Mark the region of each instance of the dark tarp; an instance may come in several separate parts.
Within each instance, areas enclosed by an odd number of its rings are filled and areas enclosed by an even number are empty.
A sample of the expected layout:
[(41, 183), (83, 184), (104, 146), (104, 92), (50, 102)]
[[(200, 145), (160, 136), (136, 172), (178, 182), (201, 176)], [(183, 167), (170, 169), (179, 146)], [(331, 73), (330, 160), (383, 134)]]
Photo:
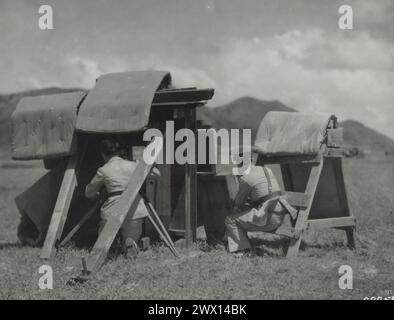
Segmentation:
[[(38, 245), (42, 244), (46, 235), (55, 205), (62, 180), (64, 175), (66, 160), (59, 159), (57, 166), (48, 172), (30, 187), (15, 198), (16, 205), (21, 215), (21, 221), (18, 227), (18, 237), (23, 244)], [(94, 142), (89, 145), (87, 149), (77, 177), (78, 182), (78, 186), (73, 196), (64, 229), (63, 236), (68, 233), (71, 229), (94, 204), (84, 196), (84, 190), (86, 186), (95, 174), (98, 168), (103, 164)], [(97, 230), (99, 218), (99, 208), (97, 211), (82, 228), (77, 234), (76, 240), (82, 245), (88, 244), (97, 237)]]
[(12, 115), (12, 139), (13, 159), (18, 160), (42, 159), (66, 156), (75, 153), (74, 136), (75, 126), (78, 106), (86, 94), (85, 92), (73, 92), (66, 93), (33, 97), (26, 97), (21, 100)]
[(103, 75), (98, 78), (96, 85), (81, 105), (78, 116), (76, 127), (78, 131), (97, 133), (123, 133), (141, 130), (148, 124), (151, 106), (155, 92), (159, 89), (166, 87), (170, 84), (171, 78), (169, 73), (164, 71), (129, 71), (131, 72), (114, 73)]
[(63, 176), (64, 172), (64, 166), (58, 166), (57, 168), (48, 172), (28, 189), (16, 197), (15, 200), (17, 207), (21, 215), (21, 222), (18, 228), (18, 237), (22, 243), (27, 243), (37, 245), (42, 242), (46, 234), (58, 194)]

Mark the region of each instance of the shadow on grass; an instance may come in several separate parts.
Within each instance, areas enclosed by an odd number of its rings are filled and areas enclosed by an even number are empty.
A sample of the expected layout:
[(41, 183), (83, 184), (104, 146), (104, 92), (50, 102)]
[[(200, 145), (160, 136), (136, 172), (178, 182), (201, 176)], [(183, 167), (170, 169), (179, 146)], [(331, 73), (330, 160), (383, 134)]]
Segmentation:
[(283, 256), (286, 254), (288, 245), (289, 245), (290, 240), (285, 238), (272, 239), (256, 238), (250, 238), (251, 243), (255, 250), (255, 254), (258, 256), (271, 256), (275, 257), (279, 256)]
[(35, 168), (39, 167), (35, 164), (23, 163), (19, 163), (5, 162), (7, 163), (2, 163), (0, 164), (0, 168), (5, 169), (20, 169), (18, 168), (26, 169)]
[[(286, 238), (271, 239), (257, 238), (251, 238), (250, 240), (258, 256), (285, 256), (291, 240)], [(331, 250), (342, 249), (348, 248), (343, 242), (333, 242), (321, 244), (321, 243), (316, 244), (312, 243), (308, 243), (301, 241), (299, 250), (304, 251), (312, 249), (313, 250), (321, 250), (327, 252)]]
[(314, 244), (302, 242), (300, 246), (300, 250), (313, 249), (331, 250), (341, 248), (339, 249), (348, 248), (343, 242), (335, 242), (320, 244)]
[(25, 247), (27, 246), (23, 246), (21, 243), (17, 242), (15, 243), (7, 242), (0, 242), (0, 250), (12, 248), (16, 248), (19, 249)]

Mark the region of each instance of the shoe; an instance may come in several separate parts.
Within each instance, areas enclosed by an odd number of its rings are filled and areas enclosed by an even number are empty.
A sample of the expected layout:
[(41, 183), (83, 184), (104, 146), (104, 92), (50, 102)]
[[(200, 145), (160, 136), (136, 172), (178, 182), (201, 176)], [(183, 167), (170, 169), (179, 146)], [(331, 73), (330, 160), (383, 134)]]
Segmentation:
[(236, 258), (251, 257), (255, 256), (255, 252), (251, 249), (246, 249), (244, 250), (243, 250), (233, 253), (233, 256)]
[(212, 239), (214, 240), (211, 240), (208, 244), (211, 249), (220, 250), (225, 250), (226, 248), (226, 244), (222, 241), (216, 239)]
[(124, 245), (125, 249), (125, 253), (127, 258), (135, 259), (137, 256), (139, 252), (139, 250), (138, 246), (134, 240), (130, 238), (127, 238)]

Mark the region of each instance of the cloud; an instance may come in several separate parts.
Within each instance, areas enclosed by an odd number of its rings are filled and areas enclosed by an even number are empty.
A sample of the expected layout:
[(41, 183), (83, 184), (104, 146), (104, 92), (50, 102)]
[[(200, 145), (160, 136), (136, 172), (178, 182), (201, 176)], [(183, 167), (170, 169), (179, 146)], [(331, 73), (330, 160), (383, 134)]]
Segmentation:
[(65, 69), (67, 69), (67, 72), (64, 77), (63, 81), (64, 85), (69, 86), (81, 86), (85, 88), (90, 88), (94, 86), (96, 80), (100, 75), (108, 73), (117, 72), (128, 70), (128, 64), (124, 61), (120, 59), (116, 58), (96, 59), (83, 57), (76, 55), (71, 56), (67, 57), (65, 64)]
[(352, 6), (353, 6), (355, 10), (354, 14), (358, 17), (363, 19), (382, 22), (383, 20), (387, 20), (392, 18), (392, 12), (394, 8), (394, 4), (393, 4), (392, 0), (381, 0), (377, 1), (359, 0), (355, 0)]
[(354, 11), (354, 30), (337, 31), (338, 3), (334, 1), (311, 2), (284, 0), (275, 3), (251, 0), (246, 3), (236, 0), (214, 1), (208, 0), (201, 4), (192, 0), (179, 10), (179, 1), (139, 5), (132, 2), (119, 1), (119, 5), (100, 1), (67, 2), (50, 0), (55, 10), (55, 31), (42, 33), (37, 26), (37, 7), (40, 1), (0, 1), (0, 29), (4, 30), (0, 44), (0, 89), (3, 93), (50, 86), (79, 87), (91, 88), (99, 74), (129, 70), (158, 69), (171, 71), (175, 86), (215, 87), (215, 95), (211, 104), (219, 105), (248, 94), (263, 99), (277, 99), (300, 110), (334, 112), (341, 118), (354, 118), (389, 135), (394, 138), (394, 116), (393, 111), (394, 91), (393, 0), (348, 0)]
[(278, 43), (273, 45), (284, 54), (287, 59), (301, 63), (305, 67), (343, 69), (378, 69), (385, 70), (394, 66), (394, 46), (382, 40), (372, 38), (370, 34), (366, 32), (354, 32), (350, 33), (338, 31), (337, 33), (328, 34), (318, 28), (307, 32), (293, 31), (275, 37)]
[(188, 87), (192, 86), (201, 87), (216, 87), (217, 85), (215, 81), (203, 70), (191, 67), (181, 67), (174, 65), (159, 64), (151, 69), (171, 71), (172, 78), (172, 82), (174, 86), (179, 87)]
[(112, 72), (118, 72), (130, 70), (128, 64), (121, 59), (115, 58), (89, 58), (76, 55), (67, 55), (60, 55), (55, 59), (48, 61), (46, 56), (39, 56), (19, 64), (19, 68), (25, 71), (21, 74), (15, 74), (13, 85), (23, 90), (28, 89), (36, 89), (55, 86), (60, 87), (75, 87), (89, 89), (93, 87), (97, 78), (101, 75)]
[(372, 38), (367, 32), (360, 33), (354, 32), (351, 36), (333, 33), (328, 34), (320, 29), (305, 31), (293, 30), (278, 36), (262, 38), (254, 38), (247, 40), (234, 39), (227, 44), (218, 60), (216, 71), (212, 73), (217, 84), (216, 104), (226, 102), (243, 95), (251, 95), (263, 99), (278, 99), (299, 110), (329, 112), (336, 113), (341, 119), (353, 118), (394, 137), (394, 115), (392, 111), (394, 99), (394, 49), (393, 44)]

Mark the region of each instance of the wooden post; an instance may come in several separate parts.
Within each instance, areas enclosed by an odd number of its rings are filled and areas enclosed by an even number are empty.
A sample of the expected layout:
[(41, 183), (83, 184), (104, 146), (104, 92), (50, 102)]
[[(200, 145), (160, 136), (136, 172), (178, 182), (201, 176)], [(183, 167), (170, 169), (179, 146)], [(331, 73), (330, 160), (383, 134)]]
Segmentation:
[[(197, 184), (196, 177), (197, 167), (196, 163), (192, 164), (186, 163), (185, 168), (185, 242), (186, 248), (190, 248), (192, 242), (196, 239), (197, 217), (197, 207), (196, 209), (197, 201), (196, 196)], [(196, 107), (190, 108), (185, 108), (185, 128), (192, 130), (196, 138)], [(194, 150), (197, 150), (196, 145), (194, 145)], [(197, 158), (195, 157), (195, 163)]]
[[(308, 182), (306, 188), (305, 193), (311, 195), (307, 208), (302, 208), (299, 212), (295, 226), (295, 232), (301, 232), (305, 229), (316, 190), (319, 180), (324, 162), (324, 158), (322, 158), (319, 164), (311, 164), (312, 167), (309, 176)], [(287, 253), (287, 258), (293, 258), (297, 256), (299, 248), (302, 238), (302, 233), (298, 239), (292, 239), (289, 246)]]
[(77, 153), (69, 158), (57, 199), (44, 244), (42, 248), (40, 258), (43, 259), (52, 259), (56, 253), (56, 243), (61, 237), (71, 202), (74, 191), (77, 184), (77, 168), (82, 159), (85, 149), (81, 150), (77, 150)]
[[(349, 216), (353, 218), (353, 216), (349, 208), (347, 195), (343, 172), (342, 161), (343, 157), (334, 157), (329, 159), (333, 162), (337, 191), (337, 192), (341, 209), (341, 216)], [(348, 247), (351, 249), (356, 249), (355, 239), (354, 235), (354, 231), (355, 227), (345, 227), (344, 229), (346, 233)]]

